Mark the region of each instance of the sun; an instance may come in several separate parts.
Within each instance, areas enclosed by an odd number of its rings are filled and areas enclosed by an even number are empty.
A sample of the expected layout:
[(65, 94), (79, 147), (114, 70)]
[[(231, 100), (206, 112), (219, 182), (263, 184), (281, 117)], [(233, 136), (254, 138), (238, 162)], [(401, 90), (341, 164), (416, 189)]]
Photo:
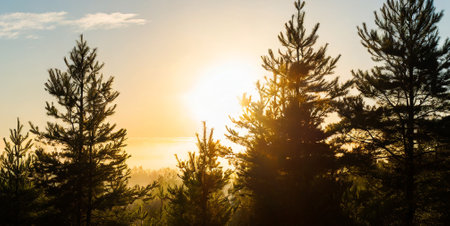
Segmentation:
[(185, 96), (185, 101), (195, 120), (200, 121), (206, 121), (208, 126), (220, 131), (225, 130), (225, 125), (231, 125), (230, 117), (236, 117), (243, 111), (239, 100), (244, 93), (253, 94), (255, 89), (255, 84), (260, 73), (257, 63), (243, 60), (229, 60), (214, 64), (205, 68), (201, 73), (198, 80), (193, 87)]

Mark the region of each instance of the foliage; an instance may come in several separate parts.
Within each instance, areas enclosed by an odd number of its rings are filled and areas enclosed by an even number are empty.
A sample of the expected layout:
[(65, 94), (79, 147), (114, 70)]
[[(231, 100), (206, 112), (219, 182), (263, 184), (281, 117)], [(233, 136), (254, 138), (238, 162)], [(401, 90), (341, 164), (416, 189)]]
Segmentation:
[[(50, 69), (45, 89), (56, 101), (46, 103), (45, 108), (50, 119), (43, 131), (30, 123), (37, 142), (33, 143), (17, 119), (17, 128), (10, 130), (9, 140), (4, 138), (5, 150), (0, 157), (0, 225), (276, 225), (446, 225), (450, 220), (450, 92), (450, 39), (441, 40), (437, 26), (444, 14), (435, 10), (432, 0), (387, 0), (379, 12), (375, 13), (375, 29), (369, 29), (365, 23), (358, 30), (358, 34), (376, 65), (369, 71), (352, 71), (353, 79), (343, 84), (338, 84), (338, 78), (331, 79), (339, 57), (327, 56), (327, 45), (317, 46), (319, 23), (308, 32), (305, 26), (305, 1), (295, 0), (296, 11), (278, 37), (281, 47), (277, 52), (269, 49), (268, 55), (262, 57), (263, 68), (271, 74), (256, 84), (258, 95), (252, 96), (242, 95), (243, 114), (231, 121), (235, 124), (226, 135), (231, 141), (244, 147), (244, 152), (236, 153), (213, 138), (213, 128), (209, 133), (204, 122), (202, 135), (196, 134), (198, 151), (189, 152), (186, 161), (178, 160), (178, 171), (169, 168), (152, 171), (136, 168), (129, 170), (126, 161), (130, 156), (124, 151), (127, 131), (108, 121), (116, 109), (115, 101), (119, 93), (112, 88), (113, 77), (105, 78), (101, 72), (104, 65), (97, 61), (97, 49), (90, 48), (82, 36), (65, 60), (66, 70)], [(342, 121), (326, 125), (327, 118), (336, 112)], [(231, 169), (225, 169), (219, 163), (224, 157), (233, 162)]]
[(229, 179), (231, 172), (228, 170), (224, 171), (220, 165), (218, 158), (223, 157), (230, 153), (230, 149), (223, 146), (217, 141), (213, 141), (213, 129), (207, 136), (207, 129), (204, 122), (202, 139), (197, 133), (197, 138), (198, 154), (193, 152), (189, 152), (189, 159), (185, 161), (178, 160), (178, 167), (181, 172), (180, 177), (184, 183), (180, 186), (176, 186), (169, 189), (169, 199), (170, 199), (168, 224), (173, 225), (224, 225), (228, 222), (231, 212), (229, 201), (225, 195), (223, 190)]
[(157, 189), (153, 189), (150, 194), (154, 198), (145, 201), (139, 200), (134, 203), (130, 207), (130, 212), (138, 216), (135, 221), (137, 225), (168, 225), (167, 221), (169, 212), (169, 193), (168, 188), (176, 186), (180, 186), (182, 182), (178, 175), (178, 171), (171, 168), (166, 168), (155, 170), (145, 170), (141, 167), (137, 168), (132, 168), (131, 173), (130, 184), (139, 183), (143, 185), (155, 183), (158, 184)]
[(32, 125), (32, 132), (36, 134), (43, 143), (53, 146), (56, 150), (46, 151), (42, 149), (37, 151), (36, 171), (40, 180), (39, 185), (45, 189), (47, 196), (52, 198), (52, 204), (56, 210), (54, 218), (56, 222), (80, 225), (83, 224), (90, 225), (93, 218), (92, 214), (116, 206), (122, 206), (131, 203), (135, 198), (145, 194), (151, 188), (143, 189), (131, 189), (126, 185), (130, 174), (125, 161), (129, 156), (123, 150), (126, 133), (125, 129), (114, 130), (117, 126), (106, 121), (108, 117), (114, 114), (116, 106), (113, 102), (120, 94), (112, 89), (113, 78), (104, 79), (100, 71), (104, 67), (96, 59), (98, 50), (89, 48), (82, 35), (70, 54), (69, 59), (63, 58), (68, 70), (49, 69), (49, 79), (45, 86), (46, 90), (57, 100), (56, 104), (47, 102), (46, 106), (47, 114), (55, 120), (48, 122), (45, 131), (40, 132), (37, 127)]
[(450, 195), (448, 188), (449, 165), (448, 132), (444, 132), (443, 127), (448, 124), (448, 116), (450, 112), (450, 40), (445, 40), (441, 46), (437, 26), (443, 15), (442, 12), (435, 12), (432, 0), (388, 0), (375, 16), (376, 29), (369, 30), (365, 24), (357, 30), (363, 45), (378, 64), (369, 71), (358, 70), (353, 72), (355, 86), (360, 95), (345, 97), (339, 105), (339, 113), (343, 120), (337, 127), (343, 135), (335, 142), (350, 145), (354, 148), (347, 154), (348, 159), (359, 160), (359, 164), (348, 165), (354, 175), (364, 181), (364, 186), (371, 188), (359, 190), (367, 194), (353, 200), (359, 202), (356, 215), (362, 216), (364, 212), (372, 212), (372, 216), (368, 216), (362, 221), (371, 224), (400, 224), (404, 225), (421, 224), (437, 224), (449, 221), (448, 204), (443, 200)]
[(37, 220), (43, 213), (38, 209), (42, 207), (40, 200), (40, 192), (34, 185), (32, 181), (33, 172), (33, 154), (31, 151), (33, 145), (28, 133), (23, 134), (23, 127), (18, 118), (16, 129), (10, 129), (10, 134), (9, 141), (4, 138), (5, 150), (0, 158), (1, 169), (0, 170), (0, 225), (28, 225)]
[(181, 180), (178, 176), (178, 170), (175, 168), (169, 168), (169, 167), (158, 169), (153, 170), (145, 169), (141, 166), (139, 167), (133, 167), (130, 172), (129, 184), (134, 186), (135, 185), (145, 186), (145, 185), (154, 183), (155, 182), (162, 187), (167, 187), (171, 185), (181, 185)]
[(257, 100), (252, 100), (252, 97), (243, 96), (244, 113), (240, 118), (233, 121), (237, 129), (245, 131), (241, 133), (234, 129), (229, 129), (229, 139), (246, 147), (246, 152), (237, 156), (239, 161), (238, 166), (239, 186), (246, 193), (250, 193), (254, 215), (252, 221), (257, 224), (272, 225), (280, 224), (287, 225), (303, 224), (307, 225), (348, 223), (340, 209), (340, 198), (343, 187), (337, 176), (338, 164), (333, 147), (325, 142), (327, 135), (322, 128), (325, 117), (332, 112), (331, 101), (337, 96), (343, 94), (340, 89), (334, 89), (338, 79), (330, 81), (324, 77), (332, 74), (339, 57), (333, 58), (326, 55), (327, 45), (314, 49), (317, 39), (318, 23), (314, 26), (311, 32), (307, 34), (304, 24), (304, 1), (295, 1), (297, 12), (285, 26), (285, 33), (281, 32), (278, 38), (283, 48), (278, 51), (278, 57), (270, 49), (269, 55), (263, 57), (263, 67), (274, 75), (270, 78), (266, 77), (263, 82), (257, 84), (259, 95)]

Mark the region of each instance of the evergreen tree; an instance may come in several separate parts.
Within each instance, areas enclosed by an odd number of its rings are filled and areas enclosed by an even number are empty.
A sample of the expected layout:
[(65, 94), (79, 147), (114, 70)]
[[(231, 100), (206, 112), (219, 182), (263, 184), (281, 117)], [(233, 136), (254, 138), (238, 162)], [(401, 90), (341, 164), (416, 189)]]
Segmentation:
[(366, 193), (367, 199), (360, 200), (363, 204), (359, 205), (361, 212), (372, 213), (364, 216), (367, 224), (400, 224), (405, 225), (449, 223), (449, 207), (447, 201), (449, 197), (449, 156), (448, 129), (448, 118), (450, 111), (450, 43), (448, 39), (440, 43), (437, 24), (443, 16), (442, 12), (436, 12), (432, 0), (387, 0), (379, 12), (375, 14), (375, 23), (378, 29), (368, 29), (365, 23), (357, 30), (362, 42), (377, 65), (369, 71), (353, 71), (354, 83), (360, 95), (346, 98), (341, 102), (339, 112), (343, 120), (340, 125), (343, 133), (342, 142), (351, 145), (354, 149), (347, 154), (365, 163), (351, 168), (358, 177), (364, 188), (361, 192)]
[(224, 193), (224, 188), (228, 183), (232, 171), (228, 170), (224, 171), (218, 161), (218, 157), (223, 157), (230, 153), (230, 149), (223, 146), (217, 141), (213, 141), (213, 129), (207, 136), (207, 129), (205, 123), (203, 125), (203, 134), (201, 139), (197, 133), (197, 138), (198, 154), (189, 151), (189, 159), (183, 162), (177, 158), (179, 168), (181, 172), (180, 177), (183, 183), (182, 185), (169, 189), (169, 197), (170, 201), (169, 208), (169, 217), (168, 221), (169, 225), (200, 225), (198, 226), (224, 225), (228, 222), (231, 212), (230, 203)]
[(23, 134), (23, 126), (17, 119), (17, 128), (10, 131), (10, 142), (4, 138), (5, 150), (0, 158), (1, 169), (0, 170), (0, 225), (29, 225), (35, 222), (39, 216), (39, 199), (40, 193), (35, 187), (32, 181), (33, 169), (33, 155), (31, 149), (33, 145), (31, 139), (28, 139), (29, 133)]
[(238, 156), (239, 187), (251, 197), (254, 213), (251, 224), (264, 225), (308, 225), (341, 224), (348, 223), (340, 208), (340, 201), (343, 187), (337, 176), (338, 163), (335, 154), (336, 150), (325, 142), (328, 136), (322, 127), (325, 118), (332, 110), (330, 103), (337, 96), (342, 94), (339, 89), (334, 89), (337, 79), (331, 81), (324, 78), (332, 74), (339, 57), (333, 58), (326, 55), (327, 45), (315, 49), (319, 24), (315, 25), (310, 33), (307, 33), (304, 23), (304, 1), (295, 1), (297, 12), (285, 26), (285, 33), (281, 32), (278, 38), (283, 48), (278, 51), (278, 57), (270, 49), (269, 55), (263, 57), (263, 67), (274, 75), (257, 84), (259, 95), (257, 100), (243, 96), (244, 113), (240, 118), (233, 121), (237, 129), (246, 131), (242, 133), (230, 128), (228, 138), (246, 148), (246, 152)]
[(75, 47), (71, 50), (69, 59), (63, 58), (68, 70), (49, 69), (49, 78), (45, 85), (45, 90), (57, 100), (56, 104), (47, 102), (46, 106), (47, 114), (55, 120), (48, 122), (45, 131), (40, 131), (37, 127), (32, 125), (32, 132), (39, 136), (41, 141), (53, 147), (53, 151), (37, 150), (36, 169), (40, 184), (45, 190), (48, 197), (52, 198), (52, 204), (55, 210), (55, 215), (51, 220), (60, 224), (66, 223), (73, 225), (89, 225), (93, 222), (101, 220), (101, 215), (97, 220), (93, 214), (102, 215), (101, 211), (130, 203), (139, 194), (146, 193), (145, 189), (136, 190), (126, 187), (130, 172), (125, 162), (129, 156), (123, 149), (125, 145), (126, 129), (116, 129), (116, 125), (108, 122), (108, 117), (115, 113), (116, 105), (112, 103), (120, 94), (112, 89), (113, 77), (105, 79), (100, 72), (104, 64), (100, 64), (97, 60), (97, 50), (89, 48), (82, 35)]

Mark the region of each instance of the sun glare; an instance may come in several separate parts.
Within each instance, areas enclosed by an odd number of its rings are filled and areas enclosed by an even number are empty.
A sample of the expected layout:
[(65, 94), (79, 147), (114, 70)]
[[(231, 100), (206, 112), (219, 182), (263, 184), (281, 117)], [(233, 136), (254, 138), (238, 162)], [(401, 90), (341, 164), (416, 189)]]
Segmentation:
[(232, 60), (211, 65), (206, 68), (201, 73), (198, 80), (189, 93), (185, 96), (188, 107), (197, 121), (206, 121), (209, 127), (214, 127), (219, 133), (225, 130), (224, 126), (230, 124), (229, 116), (234, 117), (238, 116), (242, 110), (239, 99), (244, 93), (253, 94), (255, 89), (255, 85), (259, 72), (257, 64), (244, 61)]

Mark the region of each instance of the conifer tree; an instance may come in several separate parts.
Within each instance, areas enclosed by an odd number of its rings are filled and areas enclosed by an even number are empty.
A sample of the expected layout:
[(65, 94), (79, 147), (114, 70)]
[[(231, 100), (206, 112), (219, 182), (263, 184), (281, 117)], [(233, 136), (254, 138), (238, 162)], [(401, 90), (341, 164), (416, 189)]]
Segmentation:
[(29, 225), (35, 222), (39, 216), (39, 198), (40, 194), (32, 182), (33, 168), (32, 140), (28, 139), (29, 133), (23, 134), (23, 127), (18, 118), (16, 129), (10, 129), (10, 141), (4, 138), (5, 150), (0, 158), (0, 163), (1, 167), (0, 172), (0, 225)]
[(438, 32), (437, 24), (442, 18), (442, 12), (436, 12), (432, 0), (387, 0), (379, 12), (375, 14), (376, 29), (368, 29), (366, 24), (358, 28), (358, 33), (362, 40), (362, 44), (366, 48), (377, 65), (369, 71), (358, 70), (353, 72), (355, 86), (361, 95), (346, 98), (341, 102), (339, 112), (343, 120), (340, 125), (344, 135), (342, 142), (353, 145), (353, 150), (349, 154), (365, 163), (353, 168), (355, 175), (362, 176), (370, 198), (364, 200), (360, 207), (365, 206), (362, 212), (375, 213), (365, 221), (372, 224), (392, 224), (411, 225), (449, 222), (449, 207), (446, 200), (450, 197), (448, 188), (449, 164), (448, 131), (444, 131), (450, 111), (450, 39), (441, 42)]
[(39, 136), (40, 140), (55, 150), (37, 150), (37, 158), (36, 167), (39, 183), (45, 190), (47, 195), (51, 198), (55, 213), (53, 220), (59, 224), (88, 225), (97, 220), (93, 214), (113, 207), (127, 204), (134, 199), (139, 191), (128, 188), (127, 183), (129, 176), (129, 170), (125, 162), (129, 156), (124, 150), (126, 135), (126, 129), (116, 129), (116, 125), (107, 121), (108, 117), (114, 114), (116, 107), (113, 103), (120, 93), (112, 89), (113, 77), (105, 79), (100, 72), (104, 65), (97, 61), (97, 49), (91, 49), (81, 34), (80, 39), (70, 53), (69, 58), (63, 58), (67, 67), (65, 71), (58, 69), (49, 69), (49, 78), (45, 85), (45, 90), (56, 99), (56, 103), (46, 103), (47, 115), (54, 119), (48, 122), (45, 131), (40, 131), (37, 127), (32, 125), (32, 132)]
[(178, 167), (181, 172), (180, 177), (182, 180), (183, 184), (169, 189), (169, 198), (170, 200), (168, 221), (169, 225), (197, 225), (201, 226), (218, 225), (224, 225), (228, 222), (231, 212), (231, 208), (228, 200), (223, 191), (229, 180), (231, 172), (230, 170), (223, 170), (218, 160), (219, 157), (224, 157), (230, 153), (230, 149), (222, 146), (218, 140), (214, 142), (213, 135), (213, 130), (211, 130), (208, 136), (205, 122), (203, 125), (203, 133), (201, 139), (197, 133), (197, 141), (198, 153), (193, 152), (189, 152), (189, 159), (185, 161), (180, 161), (177, 156)]
[(304, 11), (305, 1), (295, 1), (296, 14), (285, 25), (285, 32), (281, 32), (278, 38), (282, 46), (277, 56), (270, 49), (267, 56), (262, 57), (264, 68), (274, 76), (265, 78), (262, 83), (257, 82), (258, 99), (254, 100), (250, 97), (243, 96), (244, 114), (233, 121), (237, 129), (246, 131), (242, 133), (230, 128), (228, 138), (246, 148), (246, 152), (238, 156), (239, 187), (252, 198), (254, 214), (252, 224), (263, 225), (314, 225), (347, 223), (345, 217), (340, 208), (340, 198), (342, 187), (336, 176), (338, 166), (334, 148), (325, 142), (327, 135), (322, 127), (325, 118), (332, 110), (330, 103), (337, 96), (342, 94), (339, 89), (334, 89), (337, 79), (329, 81), (324, 77), (332, 74), (339, 57), (333, 58), (326, 55), (327, 45), (316, 47), (318, 24), (316, 24), (308, 34), (304, 25)]

